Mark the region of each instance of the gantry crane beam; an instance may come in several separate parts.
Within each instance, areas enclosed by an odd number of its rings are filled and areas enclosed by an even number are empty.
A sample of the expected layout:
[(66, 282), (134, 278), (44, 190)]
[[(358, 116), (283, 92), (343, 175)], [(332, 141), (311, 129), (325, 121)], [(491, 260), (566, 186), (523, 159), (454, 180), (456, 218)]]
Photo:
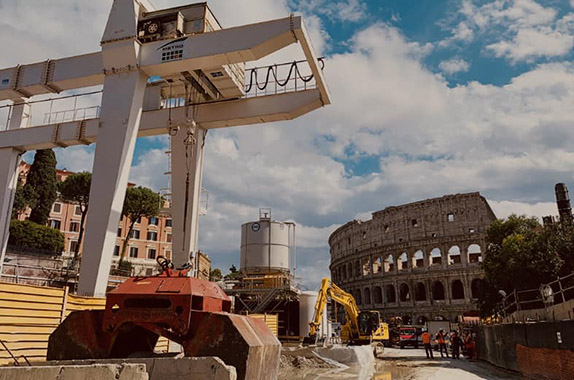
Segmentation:
[[(296, 42), (300, 42), (325, 104), (329, 104), (329, 97), (322, 73), (317, 64), (317, 59), (309, 45), (307, 33), (300, 17), (289, 17), (271, 21), (225, 29), (212, 32), (188, 36), (168, 41), (163, 40), (138, 46), (141, 50), (139, 59), (134, 58), (133, 64), (124, 66), (111, 60), (105, 61), (101, 52), (13, 67), (0, 70), (0, 100), (11, 100), (20, 103), (23, 99), (34, 96), (104, 84), (105, 73), (118, 73), (132, 70), (138, 67), (149, 76), (168, 76), (174, 73), (189, 72), (203, 68), (255, 61)], [(162, 62), (162, 52), (167, 48), (175, 48), (182, 51), (183, 56), (181, 60)], [(134, 41), (136, 37), (130, 37), (125, 41)], [(104, 45), (111, 43), (103, 41)]]
[[(198, 105), (196, 122), (205, 130), (290, 120), (324, 106), (319, 89), (310, 89), (296, 92), (209, 103)], [(23, 152), (33, 150), (83, 145), (97, 143), (100, 119), (95, 117), (89, 119), (49, 124), (26, 128), (12, 129), (0, 132), (0, 148), (14, 148)], [(170, 109), (164, 109), (142, 112), (141, 120), (137, 137), (146, 137), (167, 134), (166, 121), (170, 117), (173, 125), (183, 125), (187, 122), (186, 107), (178, 107)]]
[[(0, 132), (0, 167), (0, 207), (0, 266), (6, 249), (11, 206), (16, 187), (17, 170), (20, 154), (27, 150), (96, 143), (90, 199), (78, 292), (85, 295), (101, 295), (105, 293), (130, 169), (137, 137), (170, 133), (172, 145), (172, 176), (173, 262), (179, 266), (191, 262), (197, 250), (198, 215), (201, 189), (204, 141), (208, 129), (292, 119), (330, 103), (330, 98), (322, 72), (301, 18), (295, 16), (222, 30), (204, 2), (157, 12), (148, 0), (114, 0), (101, 43), (101, 52), (47, 61), (0, 70), (0, 100), (14, 101), (7, 131)], [(295, 43), (299, 43), (315, 80), (315, 87), (285, 94), (245, 98), (242, 75), (245, 62), (257, 60)], [(83, 88), (103, 84), (101, 111), (99, 118), (27, 128), (30, 112), (27, 99), (33, 96)], [(193, 106), (191, 114), (188, 108), (170, 108), (173, 97), (163, 94), (164, 108), (150, 111), (143, 110), (161, 108), (162, 90), (154, 79), (159, 76), (171, 87), (173, 83), (195, 86), (199, 80), (199, 86), (207, 95)], [(164, 17), (164, 13), (177, 18), (155, 22), (184, 22), (175, 26), (176, 34), (154, 36), (146, 35), (150, 17)], [(202, 32), (189, 32), (186, 28), (193, 16), (182, 16), (185, 12), (205, 6)], [(155, 94), (156, 107), (147, 107), (146, 95)], [(151, 32), (157, 31), (166, 32), (160, 25)], [(208, 28), (209, 18), (215, 23)]]

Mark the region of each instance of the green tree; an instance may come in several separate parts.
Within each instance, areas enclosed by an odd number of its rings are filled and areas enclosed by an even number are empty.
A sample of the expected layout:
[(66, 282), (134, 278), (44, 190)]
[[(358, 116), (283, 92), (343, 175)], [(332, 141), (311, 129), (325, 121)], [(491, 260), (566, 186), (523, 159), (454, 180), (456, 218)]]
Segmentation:
[(22, 184), (22, 180), (20, 176), (18, 176), (17, 186), (14, 198), (12, 213), (12, 219), (17, 219), (18, 215), (25, 210), (29, 202), (25, 193), (24, 188)]
[(482, 265), (485, 272), (486, 287), (482, 295), (479, 299), (479, 306), (483, 315), (489, 315), (500, 298), (499, 293), (501, 289), (508, 294), (515, 290), (536, 289), (543, 283), (549, 282), (555, 279), (562, 265), (558, 248), (550, 248), (551, 242), (556, 241), (555, 234), (553, 227), (544, 227), (540, 225), (536, 218), (529, 218), (525, 216), (511, 215), (507, 220), (495, 220), (490, 226), (487, 232), (487, 238), (488, 244), (484, 261)]
[(153, 192), (150, 188), (141, 187), (129, 187), (126, 191), (126, 195), (122, 211), (122, 215), (128, 218), (130, 222), (127, 235), (122, 247), (120, 258), (118, 266), (122, 266), (125, 256), (125, 252), (132, 234), (135, 223), (139, 220), (144, 217), (150, 218), (158, 215), (161, 198), (159, 194)]
[(220, 269), (218, 268), (216, 268), (210, 271), (210, 281), (214, 282), (221, 281), (222, 277), (223, 277)]
[(65, 181), (59, 183), (58, 188), (61, 200), (68, 203), (78, 204), (81, 212), (81, 219), (78, 240), (74, 252), (74, 259), (78, 258), (79, 251), (83, 240), (85, 219), (88, 211), (91, 180), (91, 173), (85, 172), (73, 174), (67, 177)]
[(64, 248), (64, 236), (60, 231), (28, 221), (22, 221), (12, 220), (10, 224), (9, 239), (8, 245), (31, 249), (36, 249), (44, 251), (48, 254), (52, 254), (57, 255), (61, 254)]
[(224, 278), (227, 280), (232, 280), (237, 279), (241, 277), (241, 274), (233, 264), (229, 269), (230, 274), (229, 272)]
[(43, 225), (47, 224), (52, 205), (57, 198), (56, 159), (54, 152), (50, 149), (36, 151), (33, 164), (32, 164), (28, 173), (24, 190), (29, 196), (30, 207), (32, 208), (29, 220), (38, 224)]

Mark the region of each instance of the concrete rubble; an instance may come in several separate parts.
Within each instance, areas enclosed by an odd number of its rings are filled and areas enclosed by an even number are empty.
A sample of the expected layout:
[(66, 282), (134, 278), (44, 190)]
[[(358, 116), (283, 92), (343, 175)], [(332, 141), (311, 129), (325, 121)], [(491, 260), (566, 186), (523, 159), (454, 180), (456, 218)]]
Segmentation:
[[(166, 357), (115, 359), (62, 361), (57, 361), (38, 363), (32, 363), (42, 367), (31, 367), (34, 368), (60, 368), (87, 367), (97, 365), (124, 366), (139, 366), (143, 369), (145, 376), (141, 380), (185, 379), (237, 380), (237, 375), (235, 367), (227, 365), (220, 359), (216, 357), (184, 357), (180, 355), (175, 357)], [(29, 378), (25, 377), (21, 380), (36, 379), (44, 379), (43, 377)], [(92, 379), (92, 376), (87, 378), (78, 378), (78, 380), (83, 380)], [(17, 369), (31, 368), (29, 367), (10, 367)], [(0, 380), (9, 379), (13, 378), (3, 378), (0, 371)], [(140, 380), (140, 378), (134, 378), (134, 380)], [(131, 378), (127, 378), (124, 380), (131, 380)], [(58, 377), (57, 380), (64, 380)], [(52, 378), (46, 377), (47, 380)]]
[(90, 379), (107, 380), (150, 380), (144, 364), (133, 364), (123, 363), (121, 364), (103, 364), (81, 365), (63, 365), (45, 366), (23, 367), (0, 367), (0, 380), (86, 380)]

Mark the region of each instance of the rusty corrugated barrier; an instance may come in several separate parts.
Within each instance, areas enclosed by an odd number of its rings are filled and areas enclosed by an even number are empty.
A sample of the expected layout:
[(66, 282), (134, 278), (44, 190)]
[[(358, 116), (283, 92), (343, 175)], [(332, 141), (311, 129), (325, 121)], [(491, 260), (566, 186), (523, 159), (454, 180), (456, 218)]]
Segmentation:
[[(23, 356), (30, 361), (44, 361), (46, 357), (49, 336), (63, 320), (73, 311), (105, 309), (105, 298), (98, 298), (82, 297), (70, 294), (62, 288), (43, 287), (0, 282), (0, 338), (11, 352), (20, 362), (25, 363)], [(0, 344), (0, 365), (12, 365), (14, 361), (10, 353)], [(167, 352), (168, 346), (168, 340), (161, 337), (156, 346), (156, 351)]]
[(275, 337), (279, 336), (278, 335), (278, 315), (276, 314), (250, 314), (247, 316), (258, 319), (263, 320), (272, 332)]

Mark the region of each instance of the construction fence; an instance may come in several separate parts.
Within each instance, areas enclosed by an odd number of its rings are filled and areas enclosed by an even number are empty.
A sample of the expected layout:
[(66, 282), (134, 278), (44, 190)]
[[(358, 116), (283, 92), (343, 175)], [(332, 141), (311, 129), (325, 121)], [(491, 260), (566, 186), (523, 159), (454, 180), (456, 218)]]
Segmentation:
[[(82, 297), (68, 293), (67, 288), (44, 287), (0, 282), (0, 365), (24, 364), (28, 361), (44, 361), (46, 358), (49, 336), (70, 313), (74, 311), (105, 309), (105, 298), (96, 298)], [(169, 342), (164, 338), (160, 338), (156, 347), (156, 351), (167, 352)]]

